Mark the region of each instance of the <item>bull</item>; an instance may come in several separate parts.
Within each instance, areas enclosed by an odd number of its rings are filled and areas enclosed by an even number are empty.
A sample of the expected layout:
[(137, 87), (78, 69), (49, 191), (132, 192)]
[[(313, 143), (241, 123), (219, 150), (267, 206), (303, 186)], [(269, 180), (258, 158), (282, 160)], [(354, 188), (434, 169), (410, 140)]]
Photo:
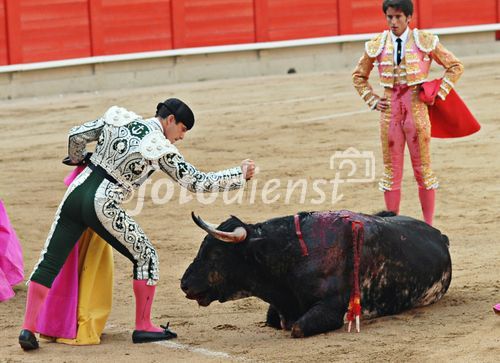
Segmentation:
[[(207, 306), (215, 300), (222, 302), (255, 296), (269, 303), (266, 320), (266, 325), (279, 329), (291, 330), (291, 336), (296, 338), (309, 336), (337, 329), (343, 326), (345, 313), (352, 299), (354, 286), (358, 288), (361, 302), (361, 314), (365, 319), (395, 314), (411, 308), (428, 305), (440, 300), (447, 290), (451, 281), (451, 262), (448, 238), (437, 229), (419, 220), (387, 212), (371, 215), (342, 211), (324, 212), (305, 212), (292, 216), (279, 217), (255, 224), (247, 224), (233, 216), (218, 226), (207, 223), (192, 213), (193, 221), (209, 234), (204, 239), (194, 260), (186, 270), (181, 280), (181, 288), (189, 299), (196, 300), (200, 306)], [(357, 258), (352, 228), (354, 223), (361, 226), (364, 234)]]

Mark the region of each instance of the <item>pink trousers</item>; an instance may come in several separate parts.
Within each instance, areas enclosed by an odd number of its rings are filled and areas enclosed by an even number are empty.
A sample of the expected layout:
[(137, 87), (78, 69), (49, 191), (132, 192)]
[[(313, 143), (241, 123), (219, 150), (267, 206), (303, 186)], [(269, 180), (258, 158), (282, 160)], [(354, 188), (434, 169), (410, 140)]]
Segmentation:
[(384, 163), (384, 174), (380, 184), (380, 189), (384, 191), (400, 190), (403, 173), (405, 145), (408, 145), (410, 156), (415, 178), (420, 188), (426, 190), (438, 188), (438, 182), (431, 169), (430, 147), (431, 129), (428, 113), (427, 105), (420, 101), (418, 97), (419, 86), (411, 86), (399, 85), (392, 89), (386, 88), (385, 95), (390, 101), (390, 106), (381, 116), (380, 129)]
[(401, 194), (401, 183), (403, 175), (405, 145), (408, 145), (409, 152), (414, 174), (419, 190), (419, 197), (425, 221), (432, 225), (434, 212), (435, 198), (435, 191), (439, 184), (430, 167), (431, 162), (430, 151), (431, 127), (428, 112), (427, 105), (420, 101), (418, 96), (419, 86), (398, 85), (392, 89), (386, 88), (385, 95), (390, 101), (390, 107), (381, 114), (380, 126), (384, 165), (384, 173), (379, 185), (380, 189), (385, 192), (384, 197), (387, 209), (399, 214), (399, 209)]

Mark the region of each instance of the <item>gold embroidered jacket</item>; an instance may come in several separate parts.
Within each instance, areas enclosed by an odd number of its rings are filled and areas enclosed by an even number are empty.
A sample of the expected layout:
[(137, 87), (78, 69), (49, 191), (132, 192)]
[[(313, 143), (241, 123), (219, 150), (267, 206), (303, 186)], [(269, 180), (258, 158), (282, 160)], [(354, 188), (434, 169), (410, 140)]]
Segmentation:
[(426, 82), (432, 60), (445, 68), (443, 80), (438, 96), (444, 100), (463, 72), (463, 65), (457, 58), (440, 43), (438, 37), (428, 32), (415, 29), (410, 31), (405, 49), (405, 55), (399, 66), (395, 66), (393, 58), (394, 46), (389, 31), (385, 31), (365, 43), (365, 51), (353, 72), (352, 77), (354, 86), (364, 101), (374, 110), (380, 97), (375, 94), (368, 80), (373, 67), (378, 67), (380, 78), (380, 84), (384, 87), (392, 88), (396, 84), (406, 84), (410, 86)]

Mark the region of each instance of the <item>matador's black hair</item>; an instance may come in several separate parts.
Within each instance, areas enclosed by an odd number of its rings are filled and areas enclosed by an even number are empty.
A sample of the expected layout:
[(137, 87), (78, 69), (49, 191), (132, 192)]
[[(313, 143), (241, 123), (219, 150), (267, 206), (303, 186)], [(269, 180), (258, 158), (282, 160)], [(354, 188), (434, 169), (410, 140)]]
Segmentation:
[(400, 10), (404, 13), (406, 17), (413, 15), (414, 7), (412, 1), (413, 0), (384, 0), (382, 6), (382, 8), (385, 15), (386, 13), (388, 8), (391, 7), (395, 9)]
[(182, 101), (176, 98), (170, 98), (165, 101), (158, 104), (157, 107), (155, 116), (157, 117), (166, 118), (170, 115), (174, 115), (177, 122), (182, 122), (186, 127), (189, 131), (194, 125), (195, 119), (192, 110)]

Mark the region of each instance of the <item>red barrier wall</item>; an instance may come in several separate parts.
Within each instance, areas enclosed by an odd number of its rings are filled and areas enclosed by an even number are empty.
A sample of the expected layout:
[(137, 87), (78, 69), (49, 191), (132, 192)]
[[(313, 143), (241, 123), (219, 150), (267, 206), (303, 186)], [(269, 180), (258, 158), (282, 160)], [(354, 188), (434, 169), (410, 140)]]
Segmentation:
[(419, 10), (422, 11), (422, 23), (421, 28), (442, 27), (496, 23), (498, 20), (496, 14), (496, 9), (500, 2), (497, 0), (484, 0), (480, 1), (466, 0), (419, 0), (420, 5)]
[(8, 52), (7, 31), (5, 11), (5, 1), (3, 0), (1, 1), (0, 2), (0, 65), (7, 65), (9, 62), (8, 58)]
[(274, 41), (305, 38), (331, 36), (339, 34), (338, 23), (338, 0), (255, 0), (256, 27), (256, 40), (260, 42), (265, 41)]
[(33, 62), (58, 59), (85, 57), (91, 56), (90, 31), (87, 0), (5, 0), (6, 10), (9, 60), (10, 64)]
[(172, 49), (173, 45), (172, 30), (172, 23), (171, 0), (124, 0), (120, 1), (112, 0), (88, 0), (91, 26), (92, 55), (104, 55)]
[(175, 38), (174, 43), (175, 48), (207, 46), (227, 44), (251, 43), (255, 41), (254, 10), (254, 0), (176, 0), (173, 1), (174, 31)]
[[(497, 10), (496, 14), (497, 14), (496, 22), (499, 23), (500, 23), (500, 1), (497, 1)], [(497, 31), (496, 34), (496, 40), (500, 40), (500, 31)]]
[[(381, 8), (382, 0), (158, 0), (0, 0), (0, 65), (45, 61), (72, 58), (205, 46), (247, 43), (376, 32), (387, 28)], [(469, 0), (414, 0), (415, 12), (412, 25), (422, 29), (429, 28), (494, 23), (500, 21), (500, 0), (484, 0), (480, 3)]]

